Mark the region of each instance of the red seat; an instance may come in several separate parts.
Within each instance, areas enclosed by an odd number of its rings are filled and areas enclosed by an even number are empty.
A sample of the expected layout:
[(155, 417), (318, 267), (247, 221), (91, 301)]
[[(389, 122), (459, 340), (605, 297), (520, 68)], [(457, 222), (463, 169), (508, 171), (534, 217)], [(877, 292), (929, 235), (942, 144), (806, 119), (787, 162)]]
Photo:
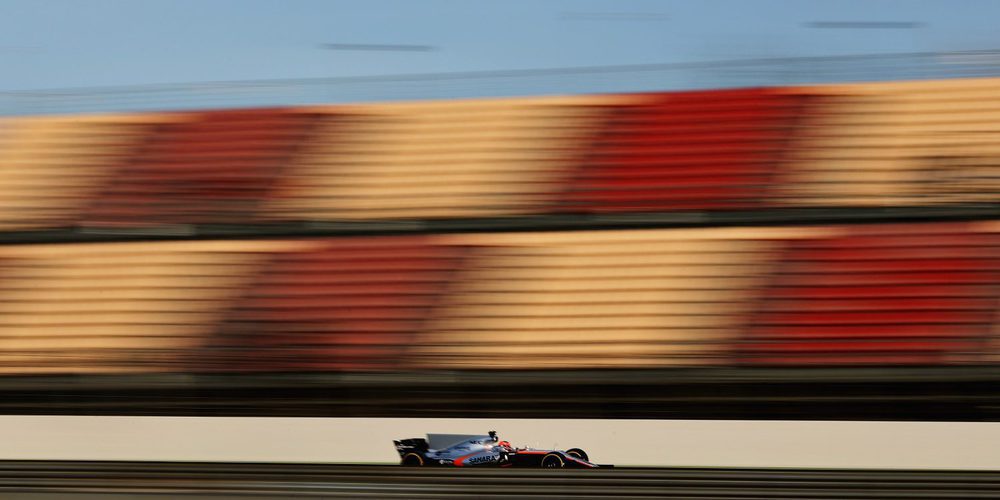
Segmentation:
[(230, 313), (211, 347), (209, 356), (224, 360), (225, 369), (281, 371), (399, 369), (404, 349), (413, 339), (442, 293), (452, 271), (457, 267), (461, 252), (459, 248), (432, 244), (426, 237), (394, 237), (390, 238), (355, 238), (329, 241), (318, 248), (276, 254)]
[(793, 123), (805, 101), (803, 95), (789, 95), (765, 89), (731, 90), (649, 94), (644, 104), (619, 107), (606, 124), (605, 129), (585, 158), (563, 199), (561, 209), (571, 212), (663, 211), (693, 209), (728, 209), (760, 206), (786, 143)]
[(146, 142), (97, 197), (89, 211), (84, 214), (82, 223), (89, 226), (114, 226), (135, 227), (167, 224), (240, 223), (252, 221), (262, 201), (270, 197), (283, 168), (301, 145), (317, 116), (285, 109), (241, 110), (177, 114), (178, 121), (164, 124), (150, 134)]
[(966, 224), (917, 224), (906, 226), (858, 226), (847, 235), (822, 239), (790, 241), (781, 263), (761, 300), (740, 350), (742, 362), (761, 364), (942, 363), (967, 360), (979, 352), (989, 336), (997, 305), (994, 288), (1000, 277), (1000, 235), (976, 232)]

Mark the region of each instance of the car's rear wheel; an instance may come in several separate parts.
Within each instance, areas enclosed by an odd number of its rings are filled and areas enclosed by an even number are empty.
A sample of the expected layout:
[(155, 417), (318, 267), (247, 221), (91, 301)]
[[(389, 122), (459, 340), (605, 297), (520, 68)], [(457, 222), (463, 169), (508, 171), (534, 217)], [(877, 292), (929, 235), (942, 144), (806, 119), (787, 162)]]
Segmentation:
[(568, 450), (567, 449), (566, 454), (575, 458), (585, 461), (589, 461), (589, 458), (587, 454), (584, 450), (577, 448), (572, 448)]
[(541, 468), (563, 468), (565, 464), (564, 460), (559, 455), (555, 454), (548, 454), (543, 457), (541, 464)]
[(423, 466), (425, 463), (423, 457), (416, 453), (407, 453), (402, 457), (401, 464), (402, 466), (415, 467)]

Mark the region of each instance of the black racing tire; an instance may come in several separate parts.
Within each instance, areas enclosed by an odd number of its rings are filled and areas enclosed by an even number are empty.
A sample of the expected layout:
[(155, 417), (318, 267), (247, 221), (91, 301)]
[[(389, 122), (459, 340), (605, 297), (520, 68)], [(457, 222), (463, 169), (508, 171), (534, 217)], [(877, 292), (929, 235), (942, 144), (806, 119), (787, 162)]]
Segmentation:
[(581, 460), (589, 462), (589, 458), (586, 452), (579, 448), (572, 448), (564, 452), (568, 455)]
[(543, 456), (540, 466), (542, 468), (561, 468), (565, 467), (565, 462), (562, 457), (555, 453), (551, 453)]
[(416, 453), (411, 452), (404, 455), (401, 460), (400, 465), (408, 467), (419, 467), (425, 465), (425, 460), (421, 455)]

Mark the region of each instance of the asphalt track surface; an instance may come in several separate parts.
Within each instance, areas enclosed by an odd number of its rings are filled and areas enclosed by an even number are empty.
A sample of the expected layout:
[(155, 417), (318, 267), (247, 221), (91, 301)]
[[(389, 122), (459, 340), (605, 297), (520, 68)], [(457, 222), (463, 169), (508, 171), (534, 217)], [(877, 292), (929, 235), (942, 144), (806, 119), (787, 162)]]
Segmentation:
[(0, 497), (7, 499), (67, 498), (71, 499), (260, 498), (412, 498), (565, 498), (586, 499), (609, 498), (782, 499), (1000, 499), (1000, 471), (884, 471), (860, 470), (656, 468), (626, 468), (575, 470), (505, 469), (429, 469), (358, 465), (234, 463), (0, 461)]

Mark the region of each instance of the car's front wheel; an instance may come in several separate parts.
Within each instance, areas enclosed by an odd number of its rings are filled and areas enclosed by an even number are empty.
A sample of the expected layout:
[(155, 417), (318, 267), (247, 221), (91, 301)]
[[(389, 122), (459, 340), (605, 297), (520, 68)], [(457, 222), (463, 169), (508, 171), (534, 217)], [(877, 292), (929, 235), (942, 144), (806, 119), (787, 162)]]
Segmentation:
[(584, 450), (577, 448), (572, 448), (568, 450), (567, 449), (566, 454), (575, 458), (585, 461), (589, 461), (589, 458), (587, 454)]
[(541, 464), (541, 468), (563, 468), (565, 464), (564, 460), (557, 454), (548, 454), (543, 457)]

